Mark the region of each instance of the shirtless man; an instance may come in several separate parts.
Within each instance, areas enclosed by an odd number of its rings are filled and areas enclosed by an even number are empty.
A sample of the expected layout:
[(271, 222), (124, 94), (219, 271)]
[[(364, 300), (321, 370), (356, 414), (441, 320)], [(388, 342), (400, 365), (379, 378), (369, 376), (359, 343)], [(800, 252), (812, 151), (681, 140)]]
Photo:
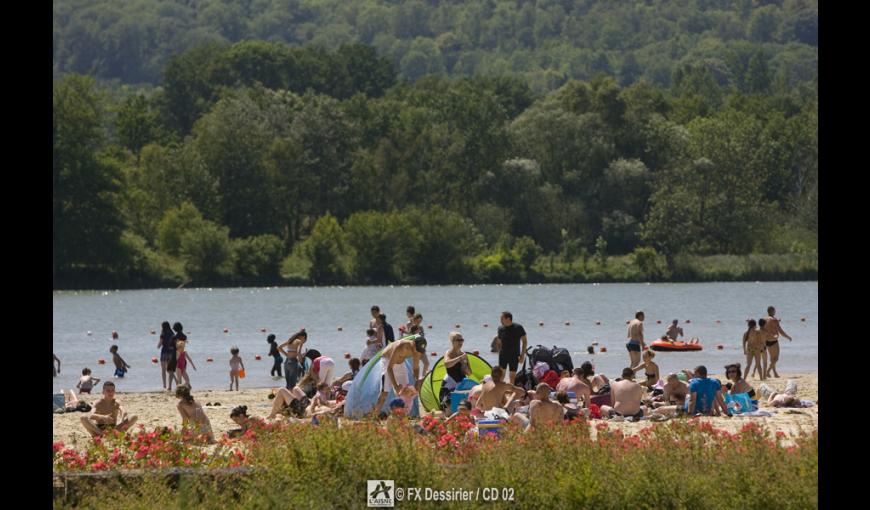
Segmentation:
[(643, 337), (643, 326), (644, 314), (641, 310), (635, 313), (635, 319), (629, 323), (627, 335), (629, 340), (626, 346), (629, 353), (631, 367), (637, 366), (641, 360), (641, 352), (645, 345)]
[(663, 390), (662, 400), (665, 405), (675, 405), (682, 406), (689, 392), (689, 389), (687, 384), (679, 380), (678, 376), (674, 373), (670, 373), (667, 377)]
[(578, 399), (582, 399), (583, 403), (583, 408), (588, 408), (588, 403), (591, 393), (591, 387), (583, 381), (583, 369), (578, 367), (573, 370), (573, 376), (561, 380), (557, 386), (556, 390), (558, 391), (573, 392)]
[[(492, 379), (484, 384), (475, 407), (485, 412), (495, 407), (502, 408), (506, 408), (514, 398), (521, 396), (525, 393), (525, 389), (502, 382), (506, 371), (502, 367), (497, 366), (492, 369)], [(507, 394), (511, 394), (509, 398), (506, 401)]]
[(676, 341), (678, 338), (678, 336), (683, 336), (683, 329), (678, 326), (678, 320), (674, 319), (672, 323), (668, 328), (666, 332), (666, 336), (672, 341)]
[[(114, 399), (116, 387), (112, 381), (107, 381), (103, 383), (103, 397), (93, 405), (93, 413), (89, 416), (84, 416), (80, 418), (83, 425), (93, 437), (98, 437), (102, 435), (107, 427), (113, 427), (117, 430), (122, 432), (128, 430), (137, 420), (136, 415), (128, 416), (126, 412), (121, 406), (119, 402)], [(117, 424), (120, 415), (121, 423)]]
[(775, 317), (775, 308), (771, 306), (767, 308), (768, 315), (765, 319), (765, 323), (762, 329), (765, 335), (766, 345), (769, 356), (769, 363), (765, 376), (770, 377), (771, 370), (777, 379), (779, 376), (776, 370), (776, 364), (778, 360), (780, 349), (778, 341), (780, 334), (792, 342), (792, 338), (780, 327), (780, 320)]
[(384, 348), (380, 361), (382, 374), (382, 388), (376, 405), (373, 411), (377, 415), (380, 411), (389, 392), (393, 390), (396, 395), (400, 394), (404, 386), (410, 384), (405, 363), (406, 359), (411, 358), (415, 386), (418, 390), (421, 383), (419, 362), (428, 363), (425, 358), (426, 342), (424, 338), (419, 335), (415, 337), (396, 341)]
[(554, 423), (558, 423), (562, 421), (564, 414), (564, 408), (561, 404), (549, 400), (549, 396), (552, 389), (547, 383), (540, 383), (536, 389), (536, 399), (531, 402), (529, 406), (529, 416), (533, 427)]
[(643, 410), (641, 407), (641, 403), (644, 393), (644, 388), (639, 384), (633, 380), (634, 376), (633, 370), (627, 367), (622, 370), (622, 379), (611, 383), (611, 391), (614, 404), (612, 407), (607, 405), (601, 407), (601, 413), (602, 417), (607, 417), (622, 416), (637, 419), (643, 417)]

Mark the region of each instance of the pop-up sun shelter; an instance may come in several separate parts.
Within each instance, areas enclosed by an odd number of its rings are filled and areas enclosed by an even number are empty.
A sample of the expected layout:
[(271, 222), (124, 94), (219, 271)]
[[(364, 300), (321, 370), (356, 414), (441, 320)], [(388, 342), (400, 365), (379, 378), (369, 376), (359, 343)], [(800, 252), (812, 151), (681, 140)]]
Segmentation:
[[(444, 363), (443, 355), (435, 364), (432, 369), (423, 380), (420, 392), (420, 400), (425, 410), (430, 411), (435, 410), (439, 410), (439, 397), (442, 383), (447, 373), (447, 369)], [(479, 383), (487, 375), (491, 374), (492, 368), (487, 361), (471, 353), (466, 353), (472, 374), (466, 377)]]

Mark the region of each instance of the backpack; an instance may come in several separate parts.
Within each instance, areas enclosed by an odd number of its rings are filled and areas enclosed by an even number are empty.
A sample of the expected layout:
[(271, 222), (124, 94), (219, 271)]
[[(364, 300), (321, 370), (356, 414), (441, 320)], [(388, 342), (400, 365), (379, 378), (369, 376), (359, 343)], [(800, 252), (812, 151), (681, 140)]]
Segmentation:
[(554, 346), (552, 350), (552, 361), (550, 365), (552, 369), (561, 372), (561, 370), (566, 370), (573, 371), (574, 369), (573, 363), (570, 352), (566, 348), (562, 348)]
[(516, 375), (514, 385), (522, 388), (526, 390), (534, 389), (537, 386), (538, 382), (534, 375), (532, 367), (527, 367), (527, 361), (524, 359), (523, 365)]
[(543, 362), (549, 364), (553, 361), (553, 355), (552, 351), (548, 348), (542, 345), (538, 345), (531, 349), (529, 355), (532, 366), (539, 362)]

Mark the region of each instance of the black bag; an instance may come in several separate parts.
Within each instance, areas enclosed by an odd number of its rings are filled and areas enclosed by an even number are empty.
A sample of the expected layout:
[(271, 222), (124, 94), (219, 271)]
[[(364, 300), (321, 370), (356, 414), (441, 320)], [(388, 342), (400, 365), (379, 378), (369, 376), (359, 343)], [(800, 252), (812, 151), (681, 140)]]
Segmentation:
[(565, 348), (561, 348), (554, 346), (552, 350), (552, 361), (550, 364), (551, 369), (561, 372), (561, 370), (566, 370), (573, 371), (574, 367), (570, 352)]
[(532, 390), (536, 388), (538, 382), (534, 375), (532, 367), (527, 367), (527, 362), (525, 358), (522, 367), (517, 373), (514, 384), (516, 386), (521, 387), (526, 390)]
[(537, 363), (542, 362), (549, 364), (553, 363), (553, 355), (552, 350), (542, 345), (538, 345), (531, 349), (529, 353), (530, 363), (533, 368)]

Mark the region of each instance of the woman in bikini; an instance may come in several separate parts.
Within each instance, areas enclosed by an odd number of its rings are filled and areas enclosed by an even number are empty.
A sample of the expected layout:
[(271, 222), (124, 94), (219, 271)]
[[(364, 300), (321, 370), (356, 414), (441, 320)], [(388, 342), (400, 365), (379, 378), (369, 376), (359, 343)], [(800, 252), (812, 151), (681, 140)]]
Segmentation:
[(756, 394), (751, 385), (742, 377), (739, 363), (736, 363), (725, 366), (726, 377), (730, 382), (724, 386), (730, 395), (734, 395), (738, 394), (747, 393), (750, 398), (754, 398)]
[(640, 382), (640, 385), (650, 389), (657, 384), (660, 378), (659, 366), (651, 360), (655, 357), (655, 352), (648, 350), (643, 352), (643, 362), (632, 369), (637, 373), (641, 368), (645, 369), (646, 381)]
[(294, 334), (286, 341), (278, 347), (279, 351), (283, 354), (285, 358), (284, 365), (286, 384), (288, 390), (295, 387), (302, 371), (302, 364), (303, 358), (301, 350), (302, 346), (307, 340), (307, 332), (303, 329)]
[(752, 361), (755, 360), (755, 368), (754, 373), (762, 372), (760, 376), (761, 380), (765, 380), (765, 374), (767, 367), (767, 359), (765, 351), (765, 343), (762, 331), (756, 328), (756, 321), (752, 319), (747, 321), (748, 327), (747, 331), (743, 334), (743, 349), (746, 356), (746, 361), (747, 365), (743, 377), (744, 379), (748, 377), (752, 366)]

